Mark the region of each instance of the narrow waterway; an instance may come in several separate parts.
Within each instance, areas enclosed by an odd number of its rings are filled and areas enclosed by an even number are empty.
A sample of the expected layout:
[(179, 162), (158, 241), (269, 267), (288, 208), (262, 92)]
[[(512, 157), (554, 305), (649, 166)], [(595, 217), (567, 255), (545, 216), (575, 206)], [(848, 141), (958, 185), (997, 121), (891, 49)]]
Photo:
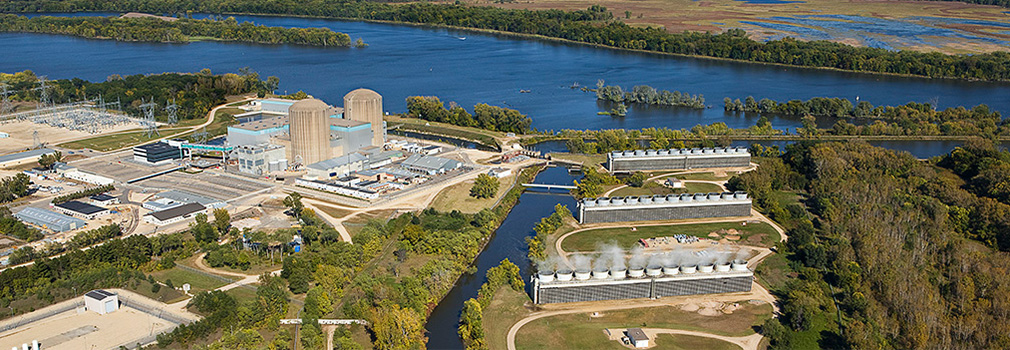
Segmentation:
[[(567, 194), (536, 192), (529, 190), (522, 195), (517, 203), (491, 239), (486, 248), (477, 258), (474, 264), (478, 268), (476, 273), (462, 276), (454, 287), (431, 313), (426, 327), (429, 339), (427, 349), (462, 349), (463, 345), (457, 334), (458, 322), (464, 300), (475, 298), (480, 287), (485, 282), (484, 277), (488, 269), (497, 265), (504, 259), (508, 259), (520, 267), (522, 276), (528, 276), (529, 264), (527, 260), (527, 249), (525, 238), (534, 235), (533, 225), (542, 218), (550, 215), (558, 202), (574, 210), (575, 200)], [(548, 184), (569, 184), (582, 176), (570, 175), (565, 168), (558, 167), (546, 169), (536, 177), (535, 183)]]

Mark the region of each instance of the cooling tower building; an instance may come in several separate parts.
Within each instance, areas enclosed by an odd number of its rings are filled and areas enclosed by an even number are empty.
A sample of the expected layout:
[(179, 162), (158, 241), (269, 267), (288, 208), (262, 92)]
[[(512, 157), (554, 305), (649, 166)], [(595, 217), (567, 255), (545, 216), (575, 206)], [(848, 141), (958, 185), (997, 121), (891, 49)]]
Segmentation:
[(616, 197), (604, 198), (584, 198), (578, 202), (576, 216), (579, 222), (584, 224), (611, 222), (652, 221), (717, 217), (750, 216), (752, 201), (745, 192), (726, 193), (717, 193), (674, 194), (668, 195)]
[(728, 148), (704, 148), (682, 149), (646, 150), (624, 151), (614, 151), (608, 154), (607, 167), (612, 172), (624, 172), (687, 169), (735, 167), (748, 167), (750, 162), (750, 153), (746, 148), (738, 147)]
[(385, 136), (385, 129), (383, 119), (382, 96), (371, 89), (355, 89), (344, 96), (344, 118), (356, 121), (365, 122), (369, 123), (372, 131), (372, 135), (371, 146), (381, 147), (383, 145)]
[(698, 264), (633, 266), (629, 268), (618, 266), (580, 270), (560, 269), (556, 272), (551, 270), (541, 270), (531, 278), (530, 291), (531, 297), (535, 304), (561, 303), (642, 298), (657, 298), (686, 295), (744, 292), (751, 291), (753, 274), (748, 268), (746, 260), (736, 260), (732, 262)]
[(330, 146), (330, 122), (327, 112), (330, 106), (317, 99), (305, 99), (292, 104), (288, 113), (291, 144), (291, 155), (294, 160), (303, 164), (311, 164), (334, 157)]

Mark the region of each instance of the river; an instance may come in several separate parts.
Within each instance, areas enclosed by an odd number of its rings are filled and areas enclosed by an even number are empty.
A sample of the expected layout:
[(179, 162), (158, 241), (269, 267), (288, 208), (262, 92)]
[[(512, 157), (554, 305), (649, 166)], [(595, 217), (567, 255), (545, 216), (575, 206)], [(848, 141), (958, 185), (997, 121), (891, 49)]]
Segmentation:
[[(933, 102), (941, 107), (986, 104), (1002, 112), (1010, 111), (1010, 84), (897, 77), (689, 58), (613, 50), (539, 40), (520, 40), (513, 37), (437, 28), (316, 19), (257, 16), (236, 16), (238, 20), (285, 27), (326, 27), (364, 40), (370, 46), (362, 49), (210, 42), (183, 44), (130, 43), (38, 34), (1, 33), (0, 42), (6, 53), (0, 56), (0, 72), (13, 72), (28, 69), (52, 79), (76, 77), (99, 82), (114, 74), (145, 74), (167, 72), (194, 72), (207, 67), (216, 73), (235, 72), (246, 66), (264, 76), (277, 76), (281, 79), (280, 94), (303, 90), (331, 104), (342, 104), (342, 95), (361, 86), (373, 89), (384, 95), (385, 111), (404, 112), (406, 96), (431, 95), (469, 108), (478, 102), (514, 108), (534, 118), (533, 127), (540, 130), (668, 127), (678, 129), (719, 122), (741, 129), (756, 124), (757, 117), (723, 113), (722, 97), (743, 98), (749, 95), (779, 100), (839, 97), (868, 101), (876, 105), (897, 105), (912, 101)], [(455, 329), (463, 301), (475, 295), (487, 269), (507, 257), (526, 271), (524, 238), (531, 234), (533, 223), (552, 212), (555, 203), (575, 205), (571, 196), (526, 192), (476, 262), (477, 274), (464, 276), (431, 315), (429, 325), (429, 349), (461, 348)], [(574, 83), (593, 87), (598, 79), (627, 88), (639, 84), (705, 96), (711, 109), (696, 109), (632, 106), (626, 118), (596, 115), (607, 106), (596, 102), (593, 94), (570, 88)], [(944, 153), (958, 142), (887, 142), (879, 145), (906, 150), (921, 157)], [(572, 177), (560, 169), (549, 169), (538, 177), (538, 181), (570, 184)], [(794, 128), (800, 125), (798, 118), (772, 117), (775, 128)], [(822, 127), (834, 121), (821, 118)]]
[[(525, 238), (534, 235), (533, 227), (536, 222), (552, 213), (555, 205), (559, 203), (574, 211), (575, 199), (567, 194), (554, 194), (528, 190), (522, 194), (518, 202), (496, 231), (485, 249), (477, 258), (475, 264), (477, 271), (474, 275), (463, 275), (455, 286), (432, 312), (426, 326), (429, 338), (428, 349), (461, 349), (463, 345), (457, 334), (458, 322), (463, 303), (467, 299), (476, 297), (477, 292), (482, 284), (487, 270), (499, 264), (503, 259), (507, 258), (521, 268), (521, 276), (528, 276), (527, 252)], [(544, 184), (570, 184), (581, 176), (570, 175), (566, 169), (561, 167), (552, 167), (544, 170), (536, 178), (534, 182)]]

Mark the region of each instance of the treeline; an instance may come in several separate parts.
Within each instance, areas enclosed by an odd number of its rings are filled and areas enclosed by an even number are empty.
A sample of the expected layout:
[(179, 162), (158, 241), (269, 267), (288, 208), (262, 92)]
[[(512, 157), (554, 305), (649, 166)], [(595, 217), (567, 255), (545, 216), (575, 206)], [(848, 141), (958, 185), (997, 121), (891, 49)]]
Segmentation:
[(91, 196), (115, 190), (115, 187), (112, 183), (107, 185), (103, 185), (90, 188), (72, 193), (55, 197), (52, 201), (52, 203), (57, 204), (67, 202), (73, 200)]
[(744, 30), (732, 29), (719, 34), (687, 32), (670, 34), (665, 28), (633, 27), (614, 19), (608, 8), (595, 5), (586, 10), (572, 11), (550, 10), (519, 10), (451, 4), (414, 3), (408, 4), (392, 4), (364, 1), (333, 2), (322, 0), (297, 1), (293, 0), (212, 0), (195, 2), (182, 0), (142, 0), (122, 1), (100, 0), (22, 0), (4, 2), (0, 7), (3, 12), (22, 12), (135, 11), (151, 13), (180, 13), (188, 11), (207, 13), (245, 13), (312, 16), (362, 20), (377, 20), (470, 28), (550, 37), (609, 47), (777, 64), (867, 72), (978, 80), (1010, 80), (1010, 53), (1002, 52), (968, 55), (952, 55), (860, 47), (826, 41), (802, 41), (791, 38), (761, 42), (748, 38)]
[(548, 236), (560, 228), (564, 223), (565, 218), (572, 217), (570, 210), (559, 203), (555, 207), (555, 211), (547, 217), (541, 219), (534, 227), (535, 236), (527, 237), (526, 241), (528, 248), (528, 258), (534, 262), (546, 260), (547, 256), (546, 251), (546, 244)]
[(347, 34), (335, 32), (327, 28), (294, 28), (272, 27), (244, 22), (240, 24), (232, 17), (222, 20), (208, 19), (198, 20), (182, 18), (173, 21), (156, 18), (82, 17), (59, 17), (41, 16), (29, 18), (24, 16), (0, 14), (0, 32), (21, 32), (69, 35), (88, 38), (109, 39), (121, 41), (168, 42), (182, 43), (198, 39), (247, 42), (265, 44), (289, 44), (319, 46), (334, 46), (349, 47), (352, 42)]
[(0, 207), (0, 234), (11, 236), (26, 241), (34, 241), (43, 238), (43, 234), (38, 230), (25, 224), (13, 216), (13, 215), (9, 208), (5, 207)]
[(450, 103), (450, 108), (446, 109), (444, 103), (440, 101), (438, 97), (428, 96), (411, 96), (406, 99), (408, 114), (412, 117), (432, 121), (467, 127), (474, 127), (493, 131), (508, 132), (519, 134), (524, 134), (531, 131), (532, 119), (516, 110), (484, 104), (478, 104), (474, 106), (474, 114), (472, 115), (463, 108), (454, 103)]
[(36, 249), (31, 246), (24, 246), (16, 250), (12, 253), (9, 261), (10, 265), (17, 265), (29, 262), (33, 260), (50, 257), (63, 253), (69, 250), (81, 249), (106, 240), (119, 237), (122, 233), (121, 228), (118, 224), (110, 224), (98, 228), (78, 233), (71, 240), (65, 244), (54, 242), (47, 243), (40, 249)]
[[(647, 128), (639, 130), (612, 129), (604, 130), (563, 130), (556, 136), (565, 139), (569, 152), (590, 154), (605, 153), (616, 150), (655, 149), (664, 149), (694, 147), (722, 147), (729, 146), (732, 142), (728, 135), (771, 134), (770, 130), (766, 133), (759, 128), (751, 127), (754, 131), (746, 129), (731, 129), (725, 123), (719, 122), (708, 125), (697, 125), (690, 130), (682, 129), (677, 130), (665, 128)], [(759, 121), (758, 126), (765, 125), (765, 129), (771, 130), (771, 124), (765, 120), (766, 125)], [(698, 141), (677, 141), (684, 139), (695, 139)]]
[[(978, 196), (963, 188), (964, 181), (941, 168), (919, 161), (908, 153), (886, 150), (858, 142), (842, 143), (800, 143), (787, 146), (787, 152), (751, 172), (735, 177), (729, 184), (732, 190), (745, 190), (753, 194), (759, 211), (777, 211), (767, 205), (778, 202), (776, 192), (799, 192), (802, 202), (779, 209), (776, 220), (788, 227), (789, 240), (779, 247), (789, 260), (790, 271), (771, 271), (779, 276), (789, 273), (797, 277), (775, 286), (773, 292), (782, 302), (782, 316), (765, 322), (761, 331), (771, 340), (773, 348), (851, 348), (855, 349), (1000, 348), (1006, 344), (1010, 323), (1006, 322), (1006, 310), (1010, 310), (1010, 259), (1006, 252), (1010, 247), (1010, 206), (993, 199)], [(1009, 157), (971, 145), (972, 150), (957, 151), (946, 163), (965, 176), (972, 175), (972, 164), (982, 164), (971, 159)]]
[(28, 195), (30, 182), (29, 177), (23, 173), (18, 173), (14, 175), (0, 179), (0, 203), (6, 203), (22, 197)]
[(686, 107), (700, 109), (705, 108), (703, 95), (692, 95), (676, 91), (658, 90), (650, 86), (642, 85), (634, 86), (631, 91), (626, 92), (619, 86), (605, 86), (603, 80), (599, 80), (595, 91), (597, 99), (611, 102), (629, 104), (642, 104), (662, 106), (671, 106)]
[(466, 350), (479, 350), (488, 348), (485, 337), (485, 330), (482, 323), (483, 310), (489, 306), (494, 295), (502, 286), (509, 285), (514, 291), (523, 292), (525, 285), (519, 267), (507, 259), (503, 259), (499, 265), (488, 269), (486, 273), (486, 282), (480, 287), (477, 298), (471, 298), (465, 301), (459, 322), (458, 333), (463, 341)]
[[(264, 82), (258, 74), (244, 68), (238, 74), (232, 73), (213, 75), (208, 68), (193, 74), (167, 73), (148, 75), (134, 75), (123, 77), (115, 74), (110, 76), (103, 82), (91, 82), (77, 78), (48, 81), (50, 99), (57, 104), (101, 97), (107, 102), (120, 102), (122, 111), (134, 116), (143, 115), (139, 105), (153, 100), (158, 106), (155, 111), (156, 118), (167, 118), (167, 113), (162, 108), (173, 100), (179, 108), (177, 114), (180, 120), (205, 117), (211, 108), (225, 102), (225, 96), (252, 93), (262, 95), (274, 91), (279, 83), (279, 79), (271, 76)], [(37, 90), (39, 78), (31, 70), (10, 74), (0, 73), (0, 83), (6, 83), (14, 93), (10, 98), (17, 101), (39, 101), (41, 91)]]

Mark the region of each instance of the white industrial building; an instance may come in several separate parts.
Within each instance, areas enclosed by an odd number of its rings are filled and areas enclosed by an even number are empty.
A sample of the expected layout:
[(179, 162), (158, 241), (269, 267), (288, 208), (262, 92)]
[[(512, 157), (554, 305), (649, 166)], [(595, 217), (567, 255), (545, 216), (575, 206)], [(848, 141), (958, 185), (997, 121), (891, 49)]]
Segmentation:
[(110, 211), (106, 208), (101, 207), (78, 201), (70, 201), (57, 204), (52, 204), (52, 207), (56, 210), (68, 215), (81, 218), (88, 220), (92, 220), (96, 218), (110, 214)]
[(327, 180), (336, 177), (341, 177), (353, 172), (364, 170), (367, 157), (357, 153), (352, 153), (347, 155), (334, 158), (311, 164), (307, 166), (308, 171), (306, 176), (321, 180)]
[(8, 167), (37, 162), (42, 155), (55, 153), (55, 150), (47, 148), (39, 149), (16, 153), (0, 156), (0, 168)]
[(119, 198), (109, 195), (105, 193), (94, 195), (89, 198), (92, 204), (98, 206), (108, 206), (115, 205), (120, 203)]
[(77, 170), (73, 170), (62, 173), (63, 177), (69, 179), (91, 184), (103, 186), (113, 184), (114, 180), (110, 178), (98, 175), (88, 173)]
[(97, 313), (103, 315), (116, 311), (120, 308), (118, 295), (104, 290), (93, 290), (86, 293), (84, 297), (85, 307), (88, 311), (92, 311)]
[(239, 166), (239, 171), (243, 173), (254, 175), (261, 175), (276, 171), (284, 171), (288, 166), (284, 146), (264, 143), (257, 145), (242, 145), (235, 148), (236, 159)]
[(512, 174), (512, 170), (511, 169), (503, 168), (495, 168), (490, 170), (488, 174), (491, 176), (498, 178), (502, 178), (510, 176)]
[(197, 214), (206, 212), (207, 207), (199, 203), (189, 203), (169, 209), (150, 213), (144, 216), (145, 221), (159, 226), (166, 225), (185, 220), (196, 216)]
[(439, 157), (416, 154), (410, 156), (401, 163), (401, 167), (411, 171), (429, 175), (441, 174), (451, 170), (456, 169), (462, 166), (461, 162), (455, 160)]
[(641, 328), (629, 328), (626, 332), (629, 341), (634, 347), (639, 348), (647, 348), (649, 345), (649, 339), (648, 337)]
[(301, 179), (296, 179), (296, 185), (309, 188), (360, 198), (371, 200), (379, 197), (379, 192), (369, 189), (356, 186), (349, 186), (315, 180)]

